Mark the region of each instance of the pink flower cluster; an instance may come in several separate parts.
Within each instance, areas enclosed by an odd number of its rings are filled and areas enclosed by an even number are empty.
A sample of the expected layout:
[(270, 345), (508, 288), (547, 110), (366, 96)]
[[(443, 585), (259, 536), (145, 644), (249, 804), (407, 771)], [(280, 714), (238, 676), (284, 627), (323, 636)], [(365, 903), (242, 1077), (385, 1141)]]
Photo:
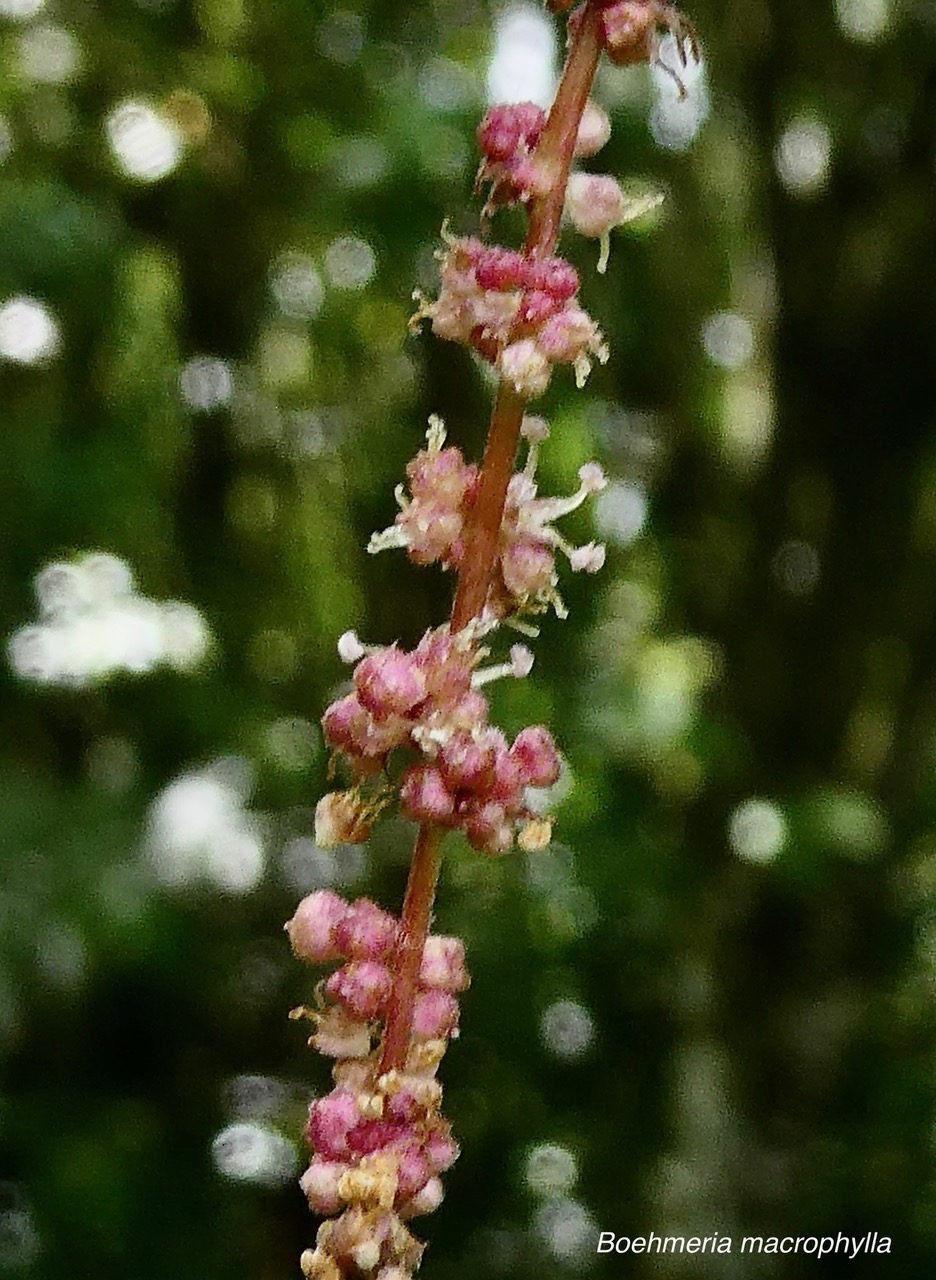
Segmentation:
[[(332, 703), (322, 720), (326, 741), (344, 755), (359, 779), (382, 769), (391, 750), (406, 746), (417, 751), (422, 759), (405, 770), (398, 786), (403, 814), (411, 818), (461, 830), (474, 848), (487, 853), (502, 853), (512, 846), (517, 822), (521, 824), (520, 839), (525, 848), (548, 842), (549, 827), (530, 813), (525, 801), (525, 788), (550, 786), (559, 776), (559, 757), (549, 732), (541, 726), (526, 728), (509, 746), (502, 732), (487, 723), (488, 702), (476, 685), (497, 675), (526, 675), (533, 658), (523, 646), (513, 646), (510, 663), (478, 672), (474, 630), (454, 635), (445, 627), (427, 633), (411, 653), (395, 645), (371, 649), (356, 661), (353, 692)], [(354, 790), (325, 795), (316, 809), (316, 838), (323, 846), (361, 837), (362, 823), (366, 830), (368, 802)], [(369, 972), (375, 987), (361, 998), (361, 1008), (380, 997), (378, 977)]]
[[(598, 463), (588, 463), (579, 469), (580, 488), (565, 498), (540, 498), (535, 481), (537, 445), (549, 435), (546, 422), (537, 416), (526, 416), (522, 429), (529, 447), (525, 468), (514, 475), (509, 485), (498, 550), (498, 576), (493, 583), (487, 604), (489, 614), (498, 618), (554, 606), (561, 615), (564, 609), (557, 591), (556, 551), (566, 554), (574, 571), (596, 572), (604, 563), (604, 547), (593, 543), (574, 548), (553, 528), (556, 520), (576, 509), (587, 498), (605, 487), (606, 479)], [(463, 530), (476, 496), (476, 468), (466, 463), (458, 447), (444, 447), (445, 429), (439, 418), (431, 418), (426, 445), (407, 466), (410, 498), (401, 487), (396, 495), (401, 508), (393, 525), (373, 536), (368, 547), (372, 553), (395, 547), (405, 547), (410, 558), (419, 565), (440, 562), (446, 569), (459, 566), (464, 551)]]
[(580, 381), (588, 374), (591, 356), (603, 362), (608, 356), (599, 328), (576, 301), (579, 282), (575, 268), (561, 256), (537, 260), (518, 251), (467, 237), (450, 241), (442, 259), (440, 295), (435, 302), (424, 302), (413, 321), (430, 316), (435, 335), (470, 346), (497, 367), (525, 398), (534, 398), (547, 390), (553, 364), (572, 364)]
[(477, 136), (483, 159), (478, 175), (478, 183), (491, 182), (491, 204), (510, 203), (538, 194), (539, 176), (533, 153), (546, 121), (546, 113), (533, 102), (495, 104), (486, 112), (477, 130)]
[(332, 1092), (311, 1104), (306, 1133), (314, 1157), (300, 1181), (312, 1211), (329, 1219), (319, 1228), (315, 1248), (302, 1255), (302, 1269), (309, 1280), (339, 1280), (346, 1276), (367, 1276), (379, 1280), (408, 1280), (418, 1264), (424, 1247), (404, 1225), (409, 1218), (434, 1211), (444, 1198), (440, 1175), (453, 1164), (459, 1152), (440, 1110), (442, 1091), (435, 1074), (458, 1020), (457, 994), (469, 985), (462, 944), (458, 938), (429, 935), (423, 952), (409, 1050), (403, 1071), (381, 1072), (374, 1043), (391, 985), (390, 971), (400, 923), (367, 898), (348, 903), (327, 889), (305, 897), (286, 926), (295, 955), (313, 964), (344, 960), (323, 985), (327, 1003), (318, 1011), (299, 1010), (317, 1025), (309, 1043), (335, 1060)]
[[(695, 59), (699, 58), (698, 39), (694, 27), (676, 7), (659, 0), (597, 0), (601, 7), (601, 31), (603, 48), (610, 61), (620, 66), (634, 65), (643, 62), (659, 62), (660, 29), (669, 32), (676, 41), (680, 59), (684, 66), (686, 57), (683, 45), (688, 44)], [(579, 6), (569, 17), (569, 31), (572, 36), (582, 20), (584, 6)], [(550, 7), (559, 12), (569, 9), (575, 0), (550, 0)]]

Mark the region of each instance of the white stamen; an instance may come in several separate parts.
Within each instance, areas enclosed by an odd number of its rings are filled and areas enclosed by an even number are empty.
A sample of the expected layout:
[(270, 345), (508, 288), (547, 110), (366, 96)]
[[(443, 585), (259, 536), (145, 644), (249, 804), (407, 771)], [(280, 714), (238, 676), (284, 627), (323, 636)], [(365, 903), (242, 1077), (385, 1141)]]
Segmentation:
[(506, 677), (522, 678), (528, 674), (533, 664), (534, 656), (527, 646), (518, 644), (511, 647), (510, 652), (510, 661), (502, 663), (477, 671), (472, 675), (471, 684), (473, 688), (478, 688), (495, 680)]
[(522, 678), (529, 674), (534, 662), (534, 656), (532, 652), (526, 645), (517, 644), (510, 647), (510, 664), (512, 672), (515, 678)]
[(538, 638), (540, 634), (540, 628), (513, 616), (509, 616), (504, 619), (505, 625), (515, 631), (529, 638), (534, 639)]
[(536, 415), (524, 415), (520, 429), (521, 436), (532, 444), (539, 444), (546, 440), (550, 434), (548, 424), (543, 417)]
[(586, 354), (580, 353), (575, 359), (573, 363), (573, 367), (576, 385), (577, 389), (581, 390), (585, 385), (591, 370), (591, 362)]
[(609, 260), (611, 244), (610, 234), (607, 230), (602, 232), (599, 238), (599, 244), (600, 248), (597, 266), (597, 272), (603, 275), (606, 273)]
[(407, 533), (400, 525), (392, 525), (383, 530), (372, 534), (366, 549), (369, 554), (377, 554), (385, 550), (406, 547), (409, 542)]
[(350, 664), (356, 663), (365, 656), (366, 650), (353, 630), (348, 630), (339, 637), (337, 648), (340, 659), (345, 663)]
[(508, 489), (508, 501), (519, 506), (531, 503), (536, 497), (537, 487), (531, 475), (524, 473), (515, 473), (509, 482)]
[(573, 571), (578, 572), (597, 573), (605, 564), (606, 552), (604, 545), (591, 542), (582, 546), (572, 549), (569, 555), (570, 564)]
[(588, 462), (579, 468), (578, 475), (584, 491), (588, 494), (596, 494), (605, 488), (608, 482), (601, 466), (596, 462)]
[(427, 446), (429, 451), (434, 453), (442, 450), (446, 436), (446, 430), (444, 422), (438, 415), (432, 414), (428, 419), (429, 427), (426, 433)]

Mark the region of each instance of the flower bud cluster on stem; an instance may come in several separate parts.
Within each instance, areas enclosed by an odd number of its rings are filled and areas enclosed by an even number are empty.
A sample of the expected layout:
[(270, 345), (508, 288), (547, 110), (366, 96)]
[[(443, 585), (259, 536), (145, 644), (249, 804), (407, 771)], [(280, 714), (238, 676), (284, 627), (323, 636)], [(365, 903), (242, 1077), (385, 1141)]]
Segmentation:
[[(510, 740), (491, 722), (484, 687), (496, 677), (525, 678), (534, 662), (529, 648), (515, 642), (501, 661), (489, 660), (502, 627), (536, 637), (535, 619), (551, 608), (564, 618), (556, 556), (565, 555), (573, 571), (598, 572), (605, 560), (601, 544), (569, 544), (555, 524), (607, 484), (597, 462), (580, 466), (578, 490), (566, 497), (542, 497), (536, 479), (537, 453), (549, 434), (545, 420), (528, 412), (530, 402), (545, 391), (557, 366), (571, 366), (578, 384), (609, 354), (599, 328), (579, 303), (579, 273), (555, 251), (563, 215), (581, 234), (601, 240), (600, 270), (605, 269), (610, 229), (651, 208), (657, 197), (628, 200), (613, 177), (572, 171), (573, 161), (597, 154), (610, 135), (610, 120), (588, 97), (602, 51), (619, 64), (660, 61), (660, 31), (673, 34), (681, 60), (698, 53), (693, 29), (675, 9), (656, 0), (585, 0), (569, 16), (569, 53), (550, 113), (531, 103), (495, 104), (478, 126), (478, 187), (487, 189), (480, 237), (452, 237), (443, 227), (438, 297), (419, 297), (414, 326), (427, 319), (436, 335), (462, 344), (494, 368), (500, 379), (481, 466), (466, 460), (436, 417), (396, 492), (399, 511), (391, 525), (371, 538), (369, 551), (403, 548), (414, 565), (438, 564), (458, 577), (449, 623), (427, 631), (414, 647), (365, 645), (349, 630), (338, 641), (339, 656), (353, 667), (350, 690), (327, 707), (322, 724), (335, 766), (347, 774), (347, 785), (323, 796), (316, 809), (316, 841), (323, 846), (360, 842), (382, 810), (393, 804), (419, 825), (401, 916), (397, 919), (366, 898), (349, 904), (327, 890), (306, 897), (286, 927), (296, 956), (313, 964), (342, 961), (318, 988), (317, 1006), (293, 1011), (314, 1021), (310, 1045), (334, 1060), (332, 1093), (311, 1103), (307, 1131), (314, 1157), (300, 1182), (313, 1211), (327, 1218), (300, 1264), (309, 1280), (409, 1280), (424, 1250), (405, 1224), (442, 1202), (441, 1175), (458, 1154), (442, 1112), (437, 1067), (459, 1020), (456, 994), (469, 985), (461, 941), (429, 934), (444, 836), (456, 829), (478, 853), (500, 856), (516, 844), (528, 852), (548, 844), (552, 826), (528, 792), (557, 782), (561, 760), (547, 727), (528, 725)], [(488, 219), (503, 205), (519, 205), (526, 214), (527, 235), (518, 249), (487, 240)], [(556, 13), (571, 9), (571, 0), (549, 0)], [(527, 448), (521, 469), (515, 460), (522, 437)]]
[(347, 1275), (372, 1275), (381, 1280), (402, 1280), (417, 1268), (424, 1248), (405, 1225), (410, 1218), (434, 1211), (444, 1198), (440, 1175), (452, 1165), (459, 1152), (440, 1110), (442, 1090), (435, 1076), (449, 1039), (458, 1032), (457, 994), (469, 986), (463, 947), (458, 938), (428, 935), (421, 951), (411, 1030), (401, 1067), (384, 1070), (377, 1044), (393, 986), (392, 966), (402, 923), (367, 898), (348, 903), (327, 889), (306, 896), (285, 928), (296, 956), (314, 965), (342, 960), (324, 983), (318, 1009), (296, 1009), (293, 1016), (310, 1018), (316, 1028), (309, 1044), (333, 1060), (333, 1091), (311, 1103), (305, 1132), (313, 1157), (299, 1183), (313, 1212), (329, 1219), (319, 1228), (315, 1247), (302, 1254), (301, 1267), (308, 1280), (336, 1280)]

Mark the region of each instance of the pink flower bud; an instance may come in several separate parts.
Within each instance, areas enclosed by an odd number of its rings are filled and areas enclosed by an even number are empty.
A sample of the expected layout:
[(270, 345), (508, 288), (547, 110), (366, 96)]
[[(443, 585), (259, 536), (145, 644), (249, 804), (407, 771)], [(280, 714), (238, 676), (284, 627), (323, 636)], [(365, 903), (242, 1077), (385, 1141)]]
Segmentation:
[(581, 119), (575, 145), (575, 157), (589, 157), (597, 153), (609, 140), (611, 132), (611, 122), (606, 112), (590, 99), (586, 104)]
[(323, 1217), (337, 1212), (344, 1202), (338, 1193), (338, 1183), (350, 1167), (346, 1163), (335, 1161), (328, 1161), (315, 1157), (299, 1181), (300, 1188), (306, 1194), (311, 1211)]
[(448, 991), (434, 990), (419, 991), (414, 999), (412, 1033), (416, 1039), (440, 1039), (451, 1035), (458, 1023), (458, 1003)]
[(511, 540), (502, 551), (500, 562), (504, 583), (511, 595), (519, 597), (534, 596), (543, 591), (547, 591), (553, 584), (555, 572), (555, 558), (551, 547), (538, 540), (525, 537)]
[(490, 246), (475, 264), (475, 277), (479, 286), (484, 290), (505, 291), (515, 290), (523, 286), (527, 279), (528, 263), (523, 254), (518, 251), (500, 246)]
[(551, 786), (558, 780), (560, 769), (560, 760), (552, 737), (546, 728), (539, 725), (524, 728), (516, 737), (510, 751), (510, 755), (520, 766), (525, 784), (540, 787)]
[[(549, 359), (533, 339), (521, 339), (506, 347), (499, 357), (499, 368), (504, 378), (511, 382), (519, 395), (527, 399), (535, 398), (543, 394), (549, 385), (551, 372)], [(553, 317), (547, 324), (554, 324), (562, 315)]]
[(596, 462), (590, 462), (582, 465), (578, 470), (578, 474), (583, 490), (589, 494), (595, 494), (606, 488), (608, 481), (600, 464)]
[(419, 980), (421, 987), (438, 989), (454, 993), (467, 989), (470, 982), (465, 964), (464, 945), (460, 938), (438, 935), (429, 935), (426, 940), (420, 969)]
[(350, 1133), (348, 1137), (349, 1146), (356, 1155), (369, 1155), (387, 1146), (399, 1136), (399, 1127), (382, 1120), (363, 1120)]
[(447, 823), (454, 813), (455, 800), (439, 770), (431, 765), (416, 765), (406, 770), (402, 779), (400, 791), (401, 806), (405, 815), (417, 821)]
[(397, 1196), (399, 1201), (407, 1200), (419, 1192), (433, 1174), (428, 1158), (417, 1141), (411, 1141), (404, 1144), (398, 1152), (398, 1183)]
[(648, 60), (651, 54), (658, 16), (658, 7), (643, 0), (621, 0), (602, 9), (601, 18), (605, 49), (611, 61), (616, 65), (629, 65)]
[(368, 655), (358, 663), (354, 673), (355, 686), (361, 703), (379, 719), (394, 714), (404, 716), (426, 698), (425, 679), (414, 658), (393, 645)]
[(560, 257), (552, 257), (532, 264), (529, 274), (529, 287), (547, 292), (558, 302), (566, 301), (575, 295), (579, 287), (579, 279), (577, 271), (571, 263)]
[(481, 149), (490, 160), (505, 162), (512, 157), (521, 143), (528, 147), (535, 145), (545, 123), (545, 113), (535, 103), (496, 104), (488, 109), (478, 129), (478, 139)]
[(406, 470), (411, 492), (414, 498), (430, 499), (457, 507), (465, 497), (466, 491), (477, 477), (477, 468), (472, 464), (466, 464), (460, 449), (451, 446), (437, 451), (421, 450), (408, 464)]
[(325, 738), (331, 745), (342, 749), (352, 754), (362, 754), (371, 718), (355, 694), (350, 694), (332, 703), (321, 718)]
[(336, 931), (349, 909), (348, 904), (336, 894), (328, 890), (319, 890), (303, 898), (289, 922), (284, 926), (288, 934), (292, 948), (297, 957), (313, 963), (321, 963), (338, 958), (342, 952), (336, 941)]
[(525, 784), (524, 768), (506, 748), (497, 753), (494, 766), (494, 774), (490, 790), (491, 796), (502, 804), (509, 813), (519, 807), (522, 789)]
[(469, 731), (478, 726), (482, 725), (486, 722), (488, 713), (488, 701), (480, 691), (474, 690), (469, 690), (459, 697), (451, 713), (450, 722), (453, 729), (463, 731)]
[(568, 305), (565, 309), (547, 321), (538, 334), (537, 342), (545, 358), (554, 362), (574, 363), (579, 356), (589, 350), (595, 350), (600, 344), (600, 332), (587, 313), (574, 305)]
[(473, 790), (481, 788), (490, 781), (495, 753), (490, 743), (483, 737), (479, 739), (467, 733), (459, 733), (452, 736), (442, 747), (439, 754), (439, 766), (446, 783), (453, 790)]
[(307, 1140), (317, 1154), (329, 1160), (345, 1160), (350, 1154), (348, 1135), (361, 1119), (354, 1094), (344, 1090), (334, 1090), (329, 1094), (313, 1102), (310, 1107), (306, 1131)]
[(551, 294), (543, 290), (536, 289), (525, 292), (520, 302), (519, 317), (525, 323), (538, 326), (555, 314), (559, 304)]
[(398, 924), (396, 918), (368, 898), (359, 898), (347, 907), (343, 918), (336, 928), (335, 938), (341, 954), (355, 960), (381, 961), (388, 956), (396, 944)]
[(568, 183), (565, 207), (569, 217), (578, 232), (586, 237), (601, 238), (624, 219), (626, 204), (624, 195), (618, 182), (611, 176), (579, 172), (571, 175)]
[(521, 426), (521, 436), (531, 444), (538, 444), (544, 442), (549, 436), (548, 422), (540, 415), (524, 415)]
[(489, 108), (482, 119), (477, 131), (478, 143), (483, 153), (491, 160), (503, 162), (509, 160), (514, 153), (520, 141), (520, 131), (518, 123), (507, 105), (499, 104)]
[(413, 1090), (404, 1086), (386, 1099), (386, 1114), (388, 1119), (401, 1124), (410, 1122), (424, 1110)]
[(325, 985), (326, 992), (340, 1003), (354, 1018), (371, 1019), (384, 1007), (392, 986), (392, 979), (389, 971), (385, 966), (374, 961), (364, 960), (349, 962), (331, 974)]
[(406, 531), (408, 555), (414, 563), (424, 565), (451, 559), (453, 547), (463, 530), (463, 516), (445, 503), (419, 499), (414, 501), (397, 516), (396, 523)]
[(442, 1173), (449, 1169), (455, 1162), (459, 1154), (459, 1148), (456, 1142), (452, 1139), (445, 1126), (429, 1133), (425, 1141), (425, 1149), (434, 1173)]
[(399, 1207), (400, 1215), (405, 1218), (417, 1216), (435, 1212), (441, 1204), (444, 1198), (444, 1188), (440, 1178), (433, 1176), (425, 1184), (419, 1192)]
[(526, 101), (519, 103), (511, 104), (520, 133), (521, 138), (530, 148), (536, 144), (546, 122), (546, 112), (534, 102)]
[(464, 825), (465, 834), (471, 846), (480, 851), (491, 854), (505, 853), (513, 843), (513, 824), (508, 820), (506, 810), (503, 804), (492, 800), (480, 805), (472, 805), (467, 813)]

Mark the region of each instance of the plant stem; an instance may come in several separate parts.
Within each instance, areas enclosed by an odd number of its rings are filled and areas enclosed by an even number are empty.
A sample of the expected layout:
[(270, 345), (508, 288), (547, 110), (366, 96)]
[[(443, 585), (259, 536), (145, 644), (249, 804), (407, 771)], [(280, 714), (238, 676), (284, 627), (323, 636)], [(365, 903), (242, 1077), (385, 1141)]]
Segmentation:
[[(512, 472), (526, 402), (507, 381), (501, 380), (494, 405), (476, 498), (466, 535), (466, 549), (459, 575), (451, 622), (453, 632), (461, 629), (484, 608), (493, 572), (508, 486)], [(539, 259), (551, 256), (555, 249), (579, 124), (601, 53), (599, 12), (593, 4), (588, 5), (571, 48), (547, 122), (536, 150), (536, 158), (550, 177), (549, 189), (541, 196), (531, 200), (528, 209), (528, 232), (524, 252)]]
[(602, 47), (600, 14), (597, 5), (590, 0), (585, 10), (567, 59), (550, 113), (536, 150), (536, 159), (550, 175), (549, 190), (529, 203), (526, 252), (538, 257), (549, 257), (555, 249), (580, 120), (593, 82)]
[[(600, 21), (597, 5), (589, 0), (567, 59), (550, 113), (535, 153), (543, 173), (549, 176), (548, 190), (529, 202), (525, 253), (542, 259), (551, 256), (555, 250), (577, 133), (601, 52)], [(508, 486), (512, 473), (526, 402), (508, 381), (500, 380), (481, 469), (478, 492), (466, 534), (466, 545), (451, 615), (451, 629), (458, 632), (483, 611), (494, 570)], [(409, 1044), (414, 1003), (424, 945), (428, 933), (445, 831), (427, 823), (419, 828), (403, 906), (400, 938), (396, 954), (394, 984), (388, 1007), (380, 1064), (381, 1072), (403, 1069)]]
[(402, 914), (400, 935), (397, 946), (393, 988), (390, 995), (381, 1054), (380, 1071), (384, 1073), (392, 1069), (402, 1070), (405, 1063), (410, 1037), (414, 1001), (425, 942), (429, 929), (432, 909), (441, 860), (441, 846), (445, 831), (429, 824), (420, 824), (409, 873)]

